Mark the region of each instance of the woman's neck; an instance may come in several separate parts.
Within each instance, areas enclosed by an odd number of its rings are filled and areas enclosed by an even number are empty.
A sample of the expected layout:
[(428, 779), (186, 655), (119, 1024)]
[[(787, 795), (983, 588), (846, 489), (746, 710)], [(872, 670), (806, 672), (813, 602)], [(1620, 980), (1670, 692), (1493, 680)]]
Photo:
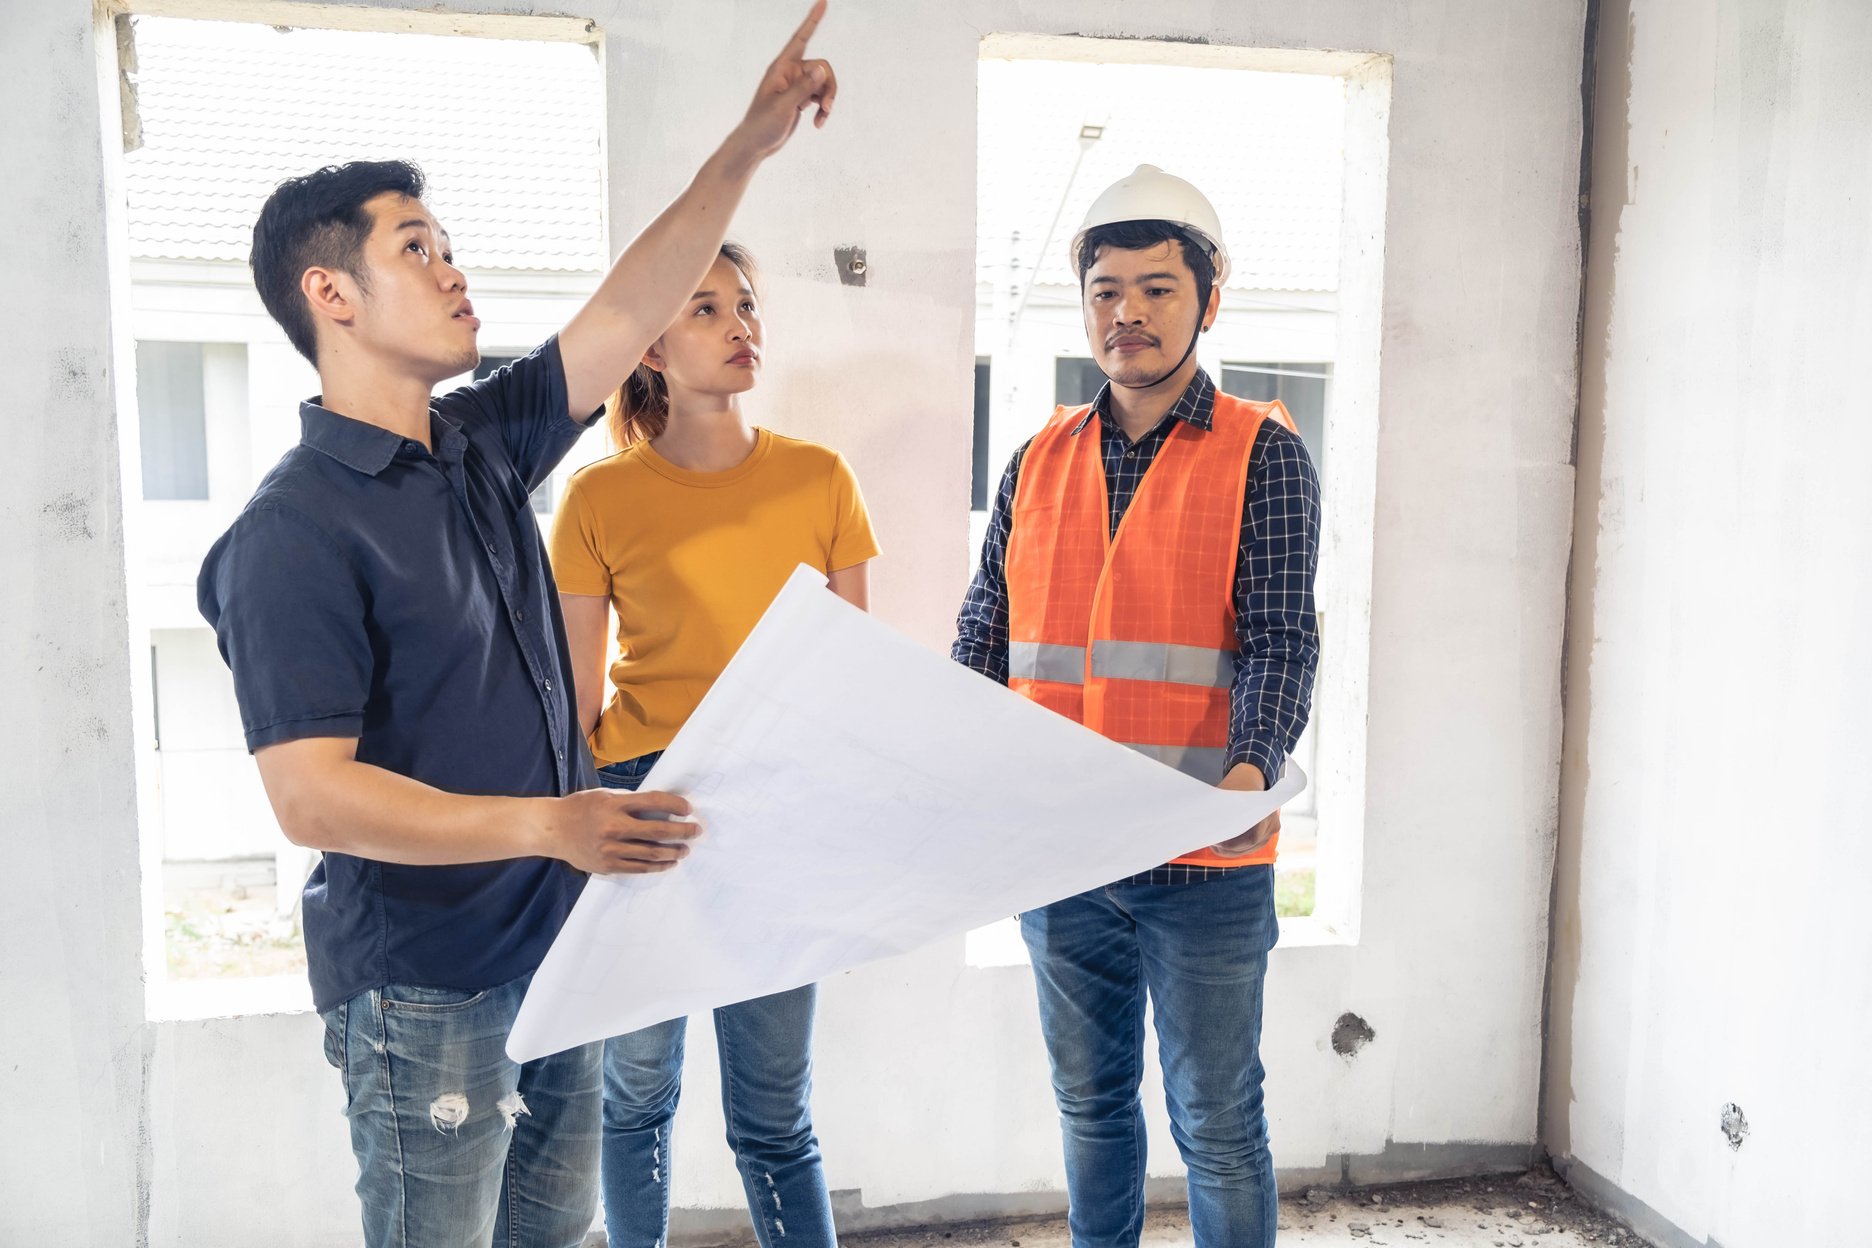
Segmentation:
[(745, 461), (755, 448), (755, 434), (742, 414), (738, 394), (695, 396), (672, 394), (667, 428), (650, 443), (658, 454), (679, 468), (696, 472), (719, 472), (735, 468)]

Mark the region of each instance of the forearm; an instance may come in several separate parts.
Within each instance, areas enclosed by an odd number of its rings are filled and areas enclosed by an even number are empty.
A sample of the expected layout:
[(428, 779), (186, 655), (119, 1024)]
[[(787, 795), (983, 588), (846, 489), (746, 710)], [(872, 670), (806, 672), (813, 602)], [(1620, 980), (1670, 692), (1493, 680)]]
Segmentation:
[(1246, 655), (1231, 692), (1230, 730), (1227, 763), (1232, 767), (1246, 762), (1257, 767), (1270, 782), (1279, 775), (1284, 760), (1307, 725), (1318, 645), (1305, 638), (1263, 636), (1256, 653)]
[(869, 562), (865, 561), (850, 567), (833, 571), (828, 575), (828, 588), (836, 595), (863, 611), (869, 611)]
[(951, 652), (952, 660), (1005, 685), (1009, 679), (1008, 613), (1005, 574), (997, 551), (990, 549), (984, 553), (982, 563), (973, 578), (957, 619), (957, 631)]
[(952, 645), (951, 656), (954, 661), (1004, 685), (1008, 682), (1008, 649), (1005, 629), (998, 633), (990, 626), (984, 626), (968, 617), (966, 611), (959, 620), (957, 637)]
[(1013, 503), (1020, 467), (1026, 448), (1025, 443), (1010, 460), (999, 485), (982, 546), (980, 561), (958, 614), (957, 631), (951, 654), (953, 660), (1005, 685), (1009, 677), (1009, 598), (1006, 577), (1006, 551), (1011, 536)]
[[(581, 732), (590, 737), (599, 720), (608, 683), (605, 660), (607, 627), (610, 619), (610, 601), (608, 596), (576, 594), (561, 591), (559, 598), (567, 639), (567, 647)], [(566, 555), (555, 558), (556, 566), (564, 568)]]
[(681, 310), (712, 265), (734, 215), (762, 159), (736, 129), (704, 163), (686, 188), (625, 248), (587, 303), (561, 334), (560, 345), (568, 386), (568, 407), (581, 416), (602, 404)]
[(270, 774), (262, 756), (262, 776), (280, 826), (290, 840), (305, 847), (393, 863), (420, 865), (472, 863), (551, 854), (552, 799), (473, 796), (449, 793), (379, 767), (349, 759), (333, 759), (311, 768), (295, 768), (292, 774)]
[(1314, 588), (1319, 549), (1320, 505), (1317, 477), (1299, 437), (1269, 421), (1260, 432), (1249, 475), (1234, 598), (1240, 663), (1231, 692), (1229, 764), (1253, 763), (1271, 784), (1306, 725), (1320, 651)]
[(603, 699), (601, 691), (594, 682), (588, 692), (585, 681), (576, 685), (577, 711), (581, 734), (589, 738), (595, 730), (602, 713)]
[(702, 165), (683, 192), (628, 245), (592, 297), (591, 303), (628, 321), (643, 321), (646, 332), (645, 347), (669, 325), (707, 272), (761, 160), (735, 132), (731, 134)]

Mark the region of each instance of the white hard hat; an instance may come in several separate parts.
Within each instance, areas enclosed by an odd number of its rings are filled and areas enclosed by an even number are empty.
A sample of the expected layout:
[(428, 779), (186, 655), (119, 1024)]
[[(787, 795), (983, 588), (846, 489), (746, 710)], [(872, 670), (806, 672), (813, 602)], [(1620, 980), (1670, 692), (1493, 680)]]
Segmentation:
[(1146, 163), (1102, 192), (1091, 206), (1081, 226), (1071, 241), (1070, 257), (1076, 271), (1081, 242), (1089, 231), (1100, 226), (1129, 221), (1166, 220), (1182, 227), (1210, 249), (1216, 270), (1215, 287), (1223, 287), (1230, 273), (1230, 260), (1223, 240), (1219, 217), (1211, 203), (1193, 184)]

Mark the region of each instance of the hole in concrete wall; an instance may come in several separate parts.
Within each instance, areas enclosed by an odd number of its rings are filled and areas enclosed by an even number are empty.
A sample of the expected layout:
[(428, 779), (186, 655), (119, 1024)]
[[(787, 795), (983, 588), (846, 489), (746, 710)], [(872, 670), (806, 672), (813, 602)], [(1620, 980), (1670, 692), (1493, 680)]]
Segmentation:
[(1349, 1059), (1357, 1055), (1363, 1047), (1375, 1038), (1376, 1033), (1363, 1018), (1353, 1012), (1346, 1012), (1339, 1017), (1332, 1031), (1331, 1044), (1334, 1051), (1342, 1057)]
[[(122, 105), (141, 142), (121, 162), (129, 282), (125, 356), (136, 359), (135, 403), (126, 392), (118, 424), (126, 497), (125, 553), (133, 653), (151, 653), (134, 689), (152, 1010), (163, 1017), (238, 1012), (305, 1000), (304, 952), (298, 919), (300, 888), (318, 858), (281, 836), (244, 743), (230, 677), (194, 604), (194, 578), (207, 548), (239, 511), (261, 477), (299, 439), (297, 404), (318, 391), (317, 375), (286, 344), (254, 293), (247, 265), (253, 221), (267, 194), (284, 178), (350, 159), (412, 158), (428, 176), (430, 205), (449, 229), (483, 317), (483, 359), (524, 354), (538, 344), (541, 324), (564, 324), (596, 285), (606, 258), (603, 231), (603, 83), (600, 62), (554, 18), (535, 25), (505, 18), (504, 38), (291, 28), (260, 24), (271, 5), (253, 4), (253, 23), (138, 16), (118, 21)], [(559, 483), (584, 462), (566, 462), (555, 475)]]
[(1740, 1107), (1733, 1102), (1725, 1104), (1722, 1108), (1720, 1118), (1720, 1128), (1732, 1150), (1739, 1150), (1750, 1131), (1750, 1127), (1744, 1114)]
[(868, 271), (868, 260), (864, 249), (856, 246), (841, 246), (834, 249), (835, 264), (841, 283), (848, 286), (866, 286), (866, 275)]

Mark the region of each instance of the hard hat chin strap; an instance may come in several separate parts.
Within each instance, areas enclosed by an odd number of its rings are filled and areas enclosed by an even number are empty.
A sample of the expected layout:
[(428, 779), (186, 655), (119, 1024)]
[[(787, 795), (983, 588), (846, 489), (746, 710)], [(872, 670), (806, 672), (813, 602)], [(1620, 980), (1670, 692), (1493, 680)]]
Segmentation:
[[(1109, 372), (1104, 372), (1104, 380), (1113, 385), (1122, 385), (1127, 389), (1150, 389), (1155, 385), (1162, 385), (1176, 375), (1176, 370), (1182, 368), (1196, 350), (1196, 339), (1200, 339), (1204, 330), (1202, 319), (1209, 314), (1209, 294), (1215, 290), (1214, 278), (1199, 282), (1196, 292), (1196, 307), (1203, 310), (1196, 313), (1196, 331), (1189, 336), (1189, 344), (1171, 367), (1148, 382), (1121, 382)], [(1083, 272), (1080, 276), (1080, 286), (1084, 286), (1086, 279)]]
[(1173, 366), (1156, 378), (1142, 383), (1128, 383), (1120, 381), (1107, 375), (1112, 384), (1132, 389), (1150, 389), (1160, 384), (1176, 373), (1190, 357), (1204, 328), (1200, 323), (1191, 338), (1188, 346), (1183, 354)]

